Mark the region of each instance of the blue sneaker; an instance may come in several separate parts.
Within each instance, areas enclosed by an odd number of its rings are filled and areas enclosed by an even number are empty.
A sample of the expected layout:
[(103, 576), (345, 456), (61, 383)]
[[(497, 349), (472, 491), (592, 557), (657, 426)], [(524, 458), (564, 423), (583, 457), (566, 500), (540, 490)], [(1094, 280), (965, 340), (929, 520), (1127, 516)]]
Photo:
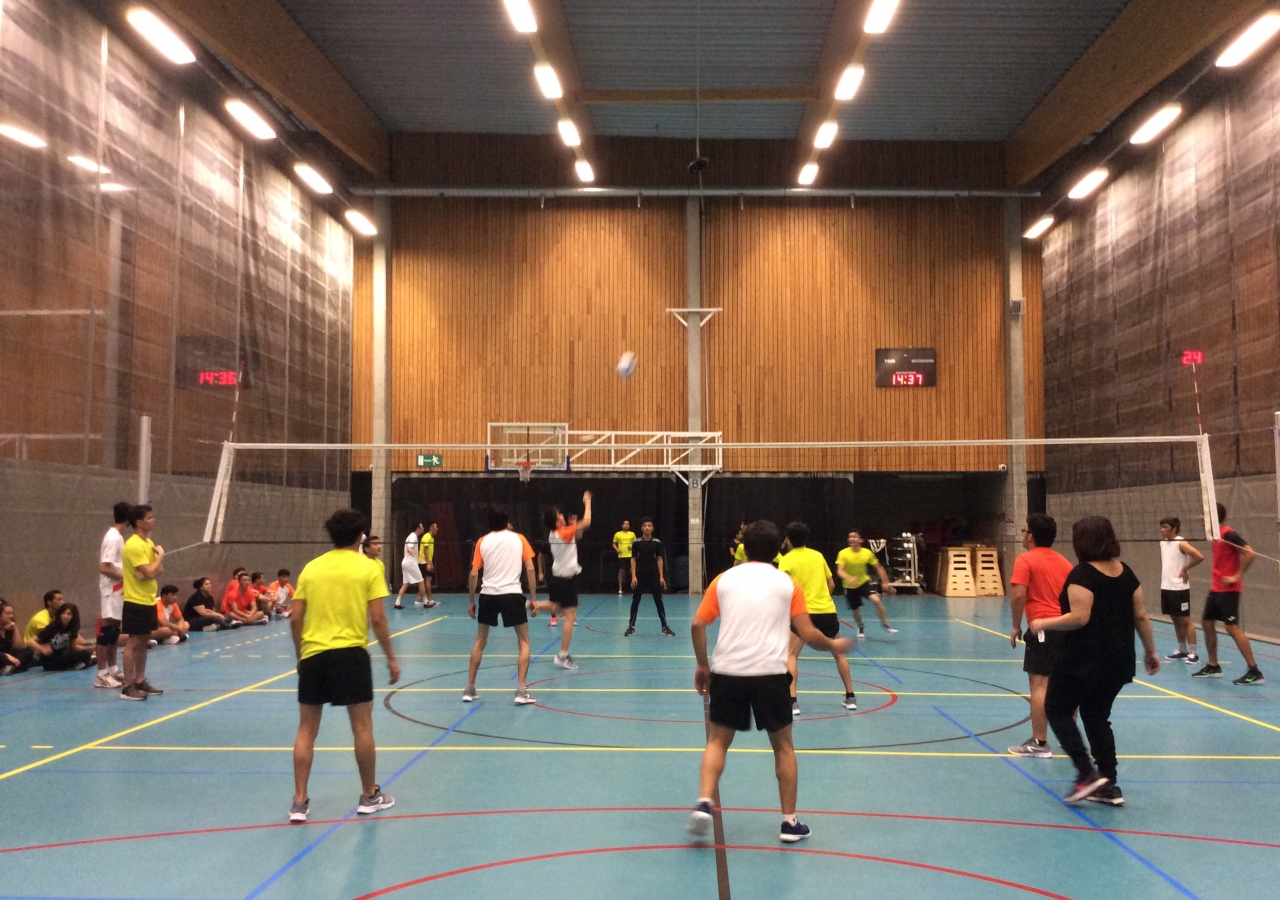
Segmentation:
[(781, 822), (781, 828), (779, 837), (782, 842), (793, 843), (808, 838), (811, 833), (810, 827), (798, 821), (794, 825), (785, 821)]
[(694, 809), (687, 827), (688, 833), (696, 840), (705, 840), (710, 836), (713, 824), (713, 807), (709, 801), (700, 801)]

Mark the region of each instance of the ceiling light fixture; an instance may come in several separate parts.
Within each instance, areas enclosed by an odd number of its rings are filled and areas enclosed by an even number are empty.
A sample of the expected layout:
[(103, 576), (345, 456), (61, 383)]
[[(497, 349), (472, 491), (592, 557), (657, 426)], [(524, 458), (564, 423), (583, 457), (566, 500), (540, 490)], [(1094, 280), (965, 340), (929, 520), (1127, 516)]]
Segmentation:
[(300, 179), (317, 194), (326, 195), (333, 193), (333, 188), (314, 168), (307, 164), (299, 162), (294, 165), (294, 170)]
[(254, 137), (260, 140), (267, 140), (276, 138), (276, 132), (257, 112), (241, 100), (234, 99), (226, 101), (225, 109)]
[(798, 184), (805, 186), (812, 185), (816, 178), (819, 168), (817, 164), (812, 162), (804, 165), (800, 171), (798, 178)]
[(865, 66), (854, 64), (846, 68), (837, 85), (834, 96), (837, 101), (847, 101), (854, 98), (865, 76)]
[(538, 29), (536, 19), (528, 0), (503, 0), (506, 9), (516, 31), (522, 33), (535, 33)]
[(0, 135), (32, 149), (41, 149), (46, 147), (47, 143), (36, 135), (11, 125), (3, 124), (0, 128)]
[(1104, 168), (1099, 168), (1092, 171), (1081, 179), (1068, 193), (1069, 198), (1075, 200), (1086, 198), (1096, 190), (1109, 176), (1108, 170)]
[(141, 7), (136, 7), (127, 13), (126, 18), (133, 28), (137, 31), (163, 55), (175, 64), (184, 65), (195, 62), (196, 57), (184, 41), (151, 11)]
[(1024, 238), (1028, 240), (1036, 240), (1046, 233), (1055, 221), (1053, 215), (1045, 215), (1034, 223), (1024, 234)]
[(595, 179), (594, 171), (590, 163), (586, 160), (578, 160), (575, 164), (575, 169), (578, 179), (583, 182), (593, 182)]
[(1272, 11), (1264, 14), (1257, 20), (1216, 59), (1216, 66), (1223, 68), (1237, 67), (1243, 63), (1280, 31), (1280, 12)]
[(549, 99), (560, 99), (563, 95), (562, 87), (555, 71), (549, 64), (537, 64), (534, 69), (535, 77), (544, 96)]
[(899, 5), (899, 0), (874, 0), (864, 24), (864, 32), (871, 34), (882, 34), (886, 32)]
[(558, 129), (564, 143), (570, 147), (578, 147), (581, 143), (581, 138), (578, 130), (574, 122), (569, 119), (563, 119), (558, 122)]
[(68, 161), (80, 168), (93, 173), (109, 174), (111, 170), (105, 166), (101, 166), (86, 157), (73, 155), (68, 157)]
[(838, 123), (834, 121), (827, 121), (822, 124), (815, 135), (814, 142), (814, 148), (823, 149), (829, 148), (832, 144), (838, 131)]
[(349, 209), (345, 212), (344, 216), (347, 221), (356, 231), (365, 236), (375, 236), (378, 232), (372, 221), (359, 211), (353, 209)]
[(1182, 114), (1182, 107), (1178, 104), (1169, 104), (1160, 109), (1135, 131), (1130, 140), (1133, 145), (1144, 145), (1151, 142), (1168, 128)]
[(113, 193), (126, 191), (130, 189), (122, 184), (111, 182), (100, 184), (99, 191), (106, 193)]

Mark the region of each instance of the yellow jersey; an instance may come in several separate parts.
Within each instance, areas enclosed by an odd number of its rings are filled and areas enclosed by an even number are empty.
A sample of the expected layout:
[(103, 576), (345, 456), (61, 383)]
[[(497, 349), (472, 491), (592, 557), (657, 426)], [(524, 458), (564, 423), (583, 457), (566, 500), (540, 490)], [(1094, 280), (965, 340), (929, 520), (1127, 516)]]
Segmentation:
[(855, 552), (852, 548), (846, 547), (839, 552), (836, 558), (837, 569), (853, 582), (852, 587), (859, 587), (871, 580), (867, 570), (873, 568), (880, 563), (875, 554), (864, 546)]
[(435, 537), (426, 531), (421, 537), (419, 543), (419, 562), (424, 563), (433, 562), (435, 545)]
[(617, 531), (613, 537), (613, 542), (617, 547), (617, 555), (619, 559), (629, 559), (632, 555), (632, 546), (637, 538), (636, 533), (629, 531)]
[(791, 576), (803, 589), (807, 610), (811, 614), (835, 614), (837, 610), (828, 587), (828, 579), (832, 578), (832, 573), (823, 555), (818, 551), (805, 547), (793, 549), (782, 557), (778, 564), (779, 570)]
[(356, 551), (345, 549), (333, 549), (308, 563), (299, 575), (294, 600), (306, 601), (302, 631), (300, 659), (305, 659), (327, 650), (368, 645), (368, 603), (386, 597), (390, 592), (378, 563)]
[(139, 579), (135, 574), (137, 567), (150, 565), (157, 560), (153, 541), (142, 537), (136, 533), (126, 540), (122, 554), (123, 586), (123, 601), (153, 607), (157, 601), (158, 588), (156, 579)]
[[(745, 550), (745, 543), (739, 543), (735, 551), (734, 556), (735, 560), (744, 563), (749, 561)], [(774, 566), (778, 565), (783, 557), (780, 554), (775, 556), (773, 562)]]

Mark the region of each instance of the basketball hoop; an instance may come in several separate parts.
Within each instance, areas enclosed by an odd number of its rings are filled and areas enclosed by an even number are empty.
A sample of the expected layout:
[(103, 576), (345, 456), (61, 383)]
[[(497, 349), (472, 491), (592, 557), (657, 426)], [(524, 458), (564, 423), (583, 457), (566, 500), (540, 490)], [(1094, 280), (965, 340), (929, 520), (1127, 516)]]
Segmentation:
[(526, 483), (530, 482), (532, 472), (537, 465), (536, 461), (530, 460), (516, 461), (515, 464), (520, 481)]

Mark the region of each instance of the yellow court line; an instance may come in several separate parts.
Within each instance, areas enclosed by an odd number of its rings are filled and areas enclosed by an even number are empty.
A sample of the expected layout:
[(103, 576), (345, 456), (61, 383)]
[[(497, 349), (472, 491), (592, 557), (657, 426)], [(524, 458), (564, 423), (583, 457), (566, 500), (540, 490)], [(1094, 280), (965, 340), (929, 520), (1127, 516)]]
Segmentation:
[(1160, 691), (1175, 698), (1184, 700), (1273, 731), (1280, 732), (1280, 727), (1235, 712), (1174, 691), (1135, 678), (1135, 683)]
[[(632, 747), (459, 745), (441, 745), (433, 746), (378, 746), (378, 752), (421, 752), (429, 749), (433, 752), (614, 752), (639, 753), (703, 753), (703, 747)], [(983, 752), (912, 751), (839, 749), (797, 749), (796, 754), (816, 755), (971, 758), (1000, 761), (1011, 757)], [(193, 746), (110, 745), (89, 748), (99, 751), (190, 752), (263, 752), (292, 753), (293, 746), (245, 746), (241, 747)], [(1202, 760), (1280, 761), (1278, 755), (1118, 755), (1119, 760), (1137, 760), (1196, 761)], [(730, 748), (730, 753), (772, 754), (771, 747)], [(314, 747), (317, 752), (354, 752), (351, 746)]]
[[(678, 688), (566, 688), (537, 685), (537, 693), (672, 693), (689, 694), (694, 693), (692, 687)], [(1009, 692), (920, 692), (892, 691), (897, 697), (963, 697), (998, 698), (1027, 700), (1029, 695)], [(434, 688), (380, 688), (375, 688), (375, 693), (440, 693), (453, 694), (461, 691), (462, 687)], [(1121, 694), (1117, 699), (1154, 699), (1169, 700), (1178, 698), (1155, 694)], [(813, 690), (799, 689), (799, 694), (843, 696), (843, 690)], [(254, 693), (295, 693), (293, 688), (265, 688), (253, 690)], [(891, 693), (886, 690), (867, 691), (863, 693)]]
[[(1007, 640), (1009, 636), (1007, 633), (1002, 633), (966, 620), (955, 618), (953, 621), (978, 629), (1003, 638)], [(1021, 639), (1018, 643), (1022, 643)]]
[[(99, 749), (106, 743), (176, 718), (233, 697), (240, 695), (295, 674), (295, 668), (289, 671), (242, 688), (221, 695), (85, 744), (44, 758), (0, 774), (0, 781), (86, 750)], [(448, 617), (442, 616), (396, 633), (391, 637), (397, 637)], [(372, 646), (374, 642), (370, 642), (367, 646)]]

